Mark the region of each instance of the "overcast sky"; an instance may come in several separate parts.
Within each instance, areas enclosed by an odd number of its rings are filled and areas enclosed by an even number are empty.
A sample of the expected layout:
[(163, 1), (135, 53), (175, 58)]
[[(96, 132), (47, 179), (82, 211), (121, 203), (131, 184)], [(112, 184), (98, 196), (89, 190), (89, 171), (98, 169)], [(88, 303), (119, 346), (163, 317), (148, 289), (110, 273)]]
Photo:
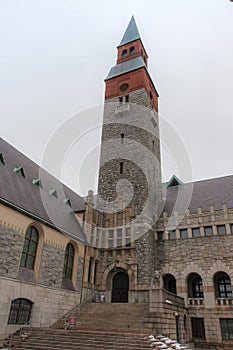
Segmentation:
[[(174, 132), (174, 146), (171, 147), (172, 137), (167, 151), (166, 124), (162, 123), (161, 138), (165, 140), (163, 148), (163, 181), (168, 180), (174, 172), (185, 182), (191, 178), (176, 165), (175, 153), (176, 142), (175, 138), (179, 135), (188, 154), (192, 168), (192, 180), (216, 177), (233, 173), (232, 148), (233, 111), (233, 4), (228, 0), (117, 0), (82, 1), (74, 0), (0, 0), (0, 80), (1, 136), (36, 162), (41, 163), (48, 144), (59, 135), (61, 142), (68, 134), (73, 124), (68, 122), (77, 115), (75, 126), (79, 134), (79, 125), (85, 129), (87, 118), (100, 112), (104, 97), (104, 79), (116, 60), (116, 47), (119, 43), (132, 15), (134, 15), (149, 57), (149, 70), (160, 95), (159, 105), (161, 117), (169, 123)], [(86, 195), (87, 189), (96, 187), (101, 117), (93, 118), (93, 128), (88, 124), (88, 129), (84, 137), (77, 142), (75, 147), (71, 141), (61, 171), (63, 180), (82, 195)], [(60, 177), (59, 170), (53, 169), (56, 158), (55, 154), (50, 170)]]

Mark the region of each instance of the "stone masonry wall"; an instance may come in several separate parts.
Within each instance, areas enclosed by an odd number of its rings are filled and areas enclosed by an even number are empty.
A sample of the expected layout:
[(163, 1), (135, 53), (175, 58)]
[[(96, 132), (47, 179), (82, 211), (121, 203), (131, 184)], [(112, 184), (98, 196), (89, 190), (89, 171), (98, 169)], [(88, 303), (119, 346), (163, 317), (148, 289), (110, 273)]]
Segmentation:
[(48, 286), (56, 286), (60, 287), (62, 283), (62, 277), (64, 261), (64, 257), (65, 253), (64, 250), (55, 247), (46, 243), (44, 243), (43, 253), (42, 256), (40, 270), (39, 278), (39, 282)]
[(23, 234), (11, 228), (0, 225), (0, 245), (1, 249), (0, 260), (0, 275), (2, 276), (11, 277), (15, 278), (17, 276), (20, 260), (23, 243)]
[[(233, 312), (233, 305), (229, 304), (218, 305), (215, 292), (214, 279), (215, 274), (219, 272), (226, 272), (233, 282), (233, 267), (232, 263), (233, 251), (233, 235), (229, 231), (229, 225), (227, 222), (227, 232), (223, 235), (217, 235), (216, 226), (213, 226), (214, 236), (203, 236), (203, 226), (201, 229), (202, 236), (196, 238), (189, 236), (189, 238), (179, 238), (178, 232), (176, 239), (155, 240), (156, 254), (155, 258), (162, 271), (162, 275), (171, 274), (176, 278), (177, 294), (183, 297), (187, 308), (189, 317), (203, 317), (205, 326), (206, 342), (222, 344), (222, 338), (220, 326), (220, 318), (232, 318)], [(203, 305), (189, 305), (189, 298), (187, 284), (187, 278), (192, 273), (198, 273), (202, 279), (204, 296)], [(191, 322), (189, 322), (189, 332), (191, 338)], [(206, 223), (205, 226), (212, 226), (213, 222)], [(186, 222), (193, 223), (191, 217)], [(222, 220), (219, 224), (226, 224)], [(186, 226), (188, 228), (192, 226), (191, 224)]]
[(7, 323), (9, 315), (11, 300), (18, 298), (25, 298), (31, 300), (33, 303), (32, 318), (32, 327), (48, 327), (73, 308), (79, 303), (80, 297), (80, 292), (74, 292), (57, 288), (44, 286), (39, 284), (35, 285), (36, 284), (21, 282), (16, 280), (0, 277), (0, 321), (1, 325), (0, 330), (0, 339), (6, 336), (11, 332), (21, 327), (18, 325), (8, 325)]

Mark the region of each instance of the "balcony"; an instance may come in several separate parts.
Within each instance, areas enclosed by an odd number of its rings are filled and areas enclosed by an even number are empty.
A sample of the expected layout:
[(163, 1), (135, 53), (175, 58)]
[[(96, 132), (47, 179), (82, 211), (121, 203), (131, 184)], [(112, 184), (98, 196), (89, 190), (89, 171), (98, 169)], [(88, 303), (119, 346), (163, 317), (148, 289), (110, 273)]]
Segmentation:
[(191, 306), (204, 306), (204, 298), (189, 298), (188, 301), (188, 305)]
[(233, 305), (233, 298), (217, 298), (216, 301), (216, 305), (221, 306), (229, 306)]
[(129, 103), (121, 103), (121, 104), (117, 106), (115, 110), (115, 114), (117, 114), (119, 116), (123, 116), (127, 114), (129, 114), (130, 110), (130, 106)]

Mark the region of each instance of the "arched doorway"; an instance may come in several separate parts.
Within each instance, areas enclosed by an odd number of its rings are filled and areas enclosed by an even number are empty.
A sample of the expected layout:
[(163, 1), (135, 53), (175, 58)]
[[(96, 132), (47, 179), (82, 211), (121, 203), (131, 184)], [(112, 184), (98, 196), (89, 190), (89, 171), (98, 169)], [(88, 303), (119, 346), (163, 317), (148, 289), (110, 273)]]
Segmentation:
[(128, 276), (126, 273), (122, 272), (119, 272), (115, 274), (112, 281), (112, 303), (127, 303), (128, 301), (129, 280)]

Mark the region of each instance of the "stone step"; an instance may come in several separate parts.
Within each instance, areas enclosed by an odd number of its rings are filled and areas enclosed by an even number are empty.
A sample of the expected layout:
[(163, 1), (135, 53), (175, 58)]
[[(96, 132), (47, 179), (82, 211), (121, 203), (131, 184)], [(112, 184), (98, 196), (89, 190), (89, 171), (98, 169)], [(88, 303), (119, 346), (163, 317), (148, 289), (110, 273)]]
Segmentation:
[[(102, 330), (122, 331), (121, 332), (132, 330), (137, 330), (141, 331), (145, 328), (146, 318), (148, 312), (148, 308), (147, 304), (143, 303), (134, 304), (126, 303), (87, 303), (81, 307), (81, 312), (73, 312), (72, 316), (76, 317), (76, 325), (77, 329)], [(64, 325), (65, 317), (63, 317), (52, 326), (52, 328), (57, 328), (64, 329)]]
[(88, 349), (119, 350), (121, 349), (134, 350), (138, 349), (143, 350), (149, 349), (143, 338), (146, 334), (131, 333), (87, 332), (64, 330), (62, 331), (42, 328), (44, 329), (37, 328), (32, 330), (30, 337), (22, 341), (20, 345), (16, 345), (12, 348), (15, 350), (60, 350), (65, 349), (74, 350), (78, 349), (81, 350)]

